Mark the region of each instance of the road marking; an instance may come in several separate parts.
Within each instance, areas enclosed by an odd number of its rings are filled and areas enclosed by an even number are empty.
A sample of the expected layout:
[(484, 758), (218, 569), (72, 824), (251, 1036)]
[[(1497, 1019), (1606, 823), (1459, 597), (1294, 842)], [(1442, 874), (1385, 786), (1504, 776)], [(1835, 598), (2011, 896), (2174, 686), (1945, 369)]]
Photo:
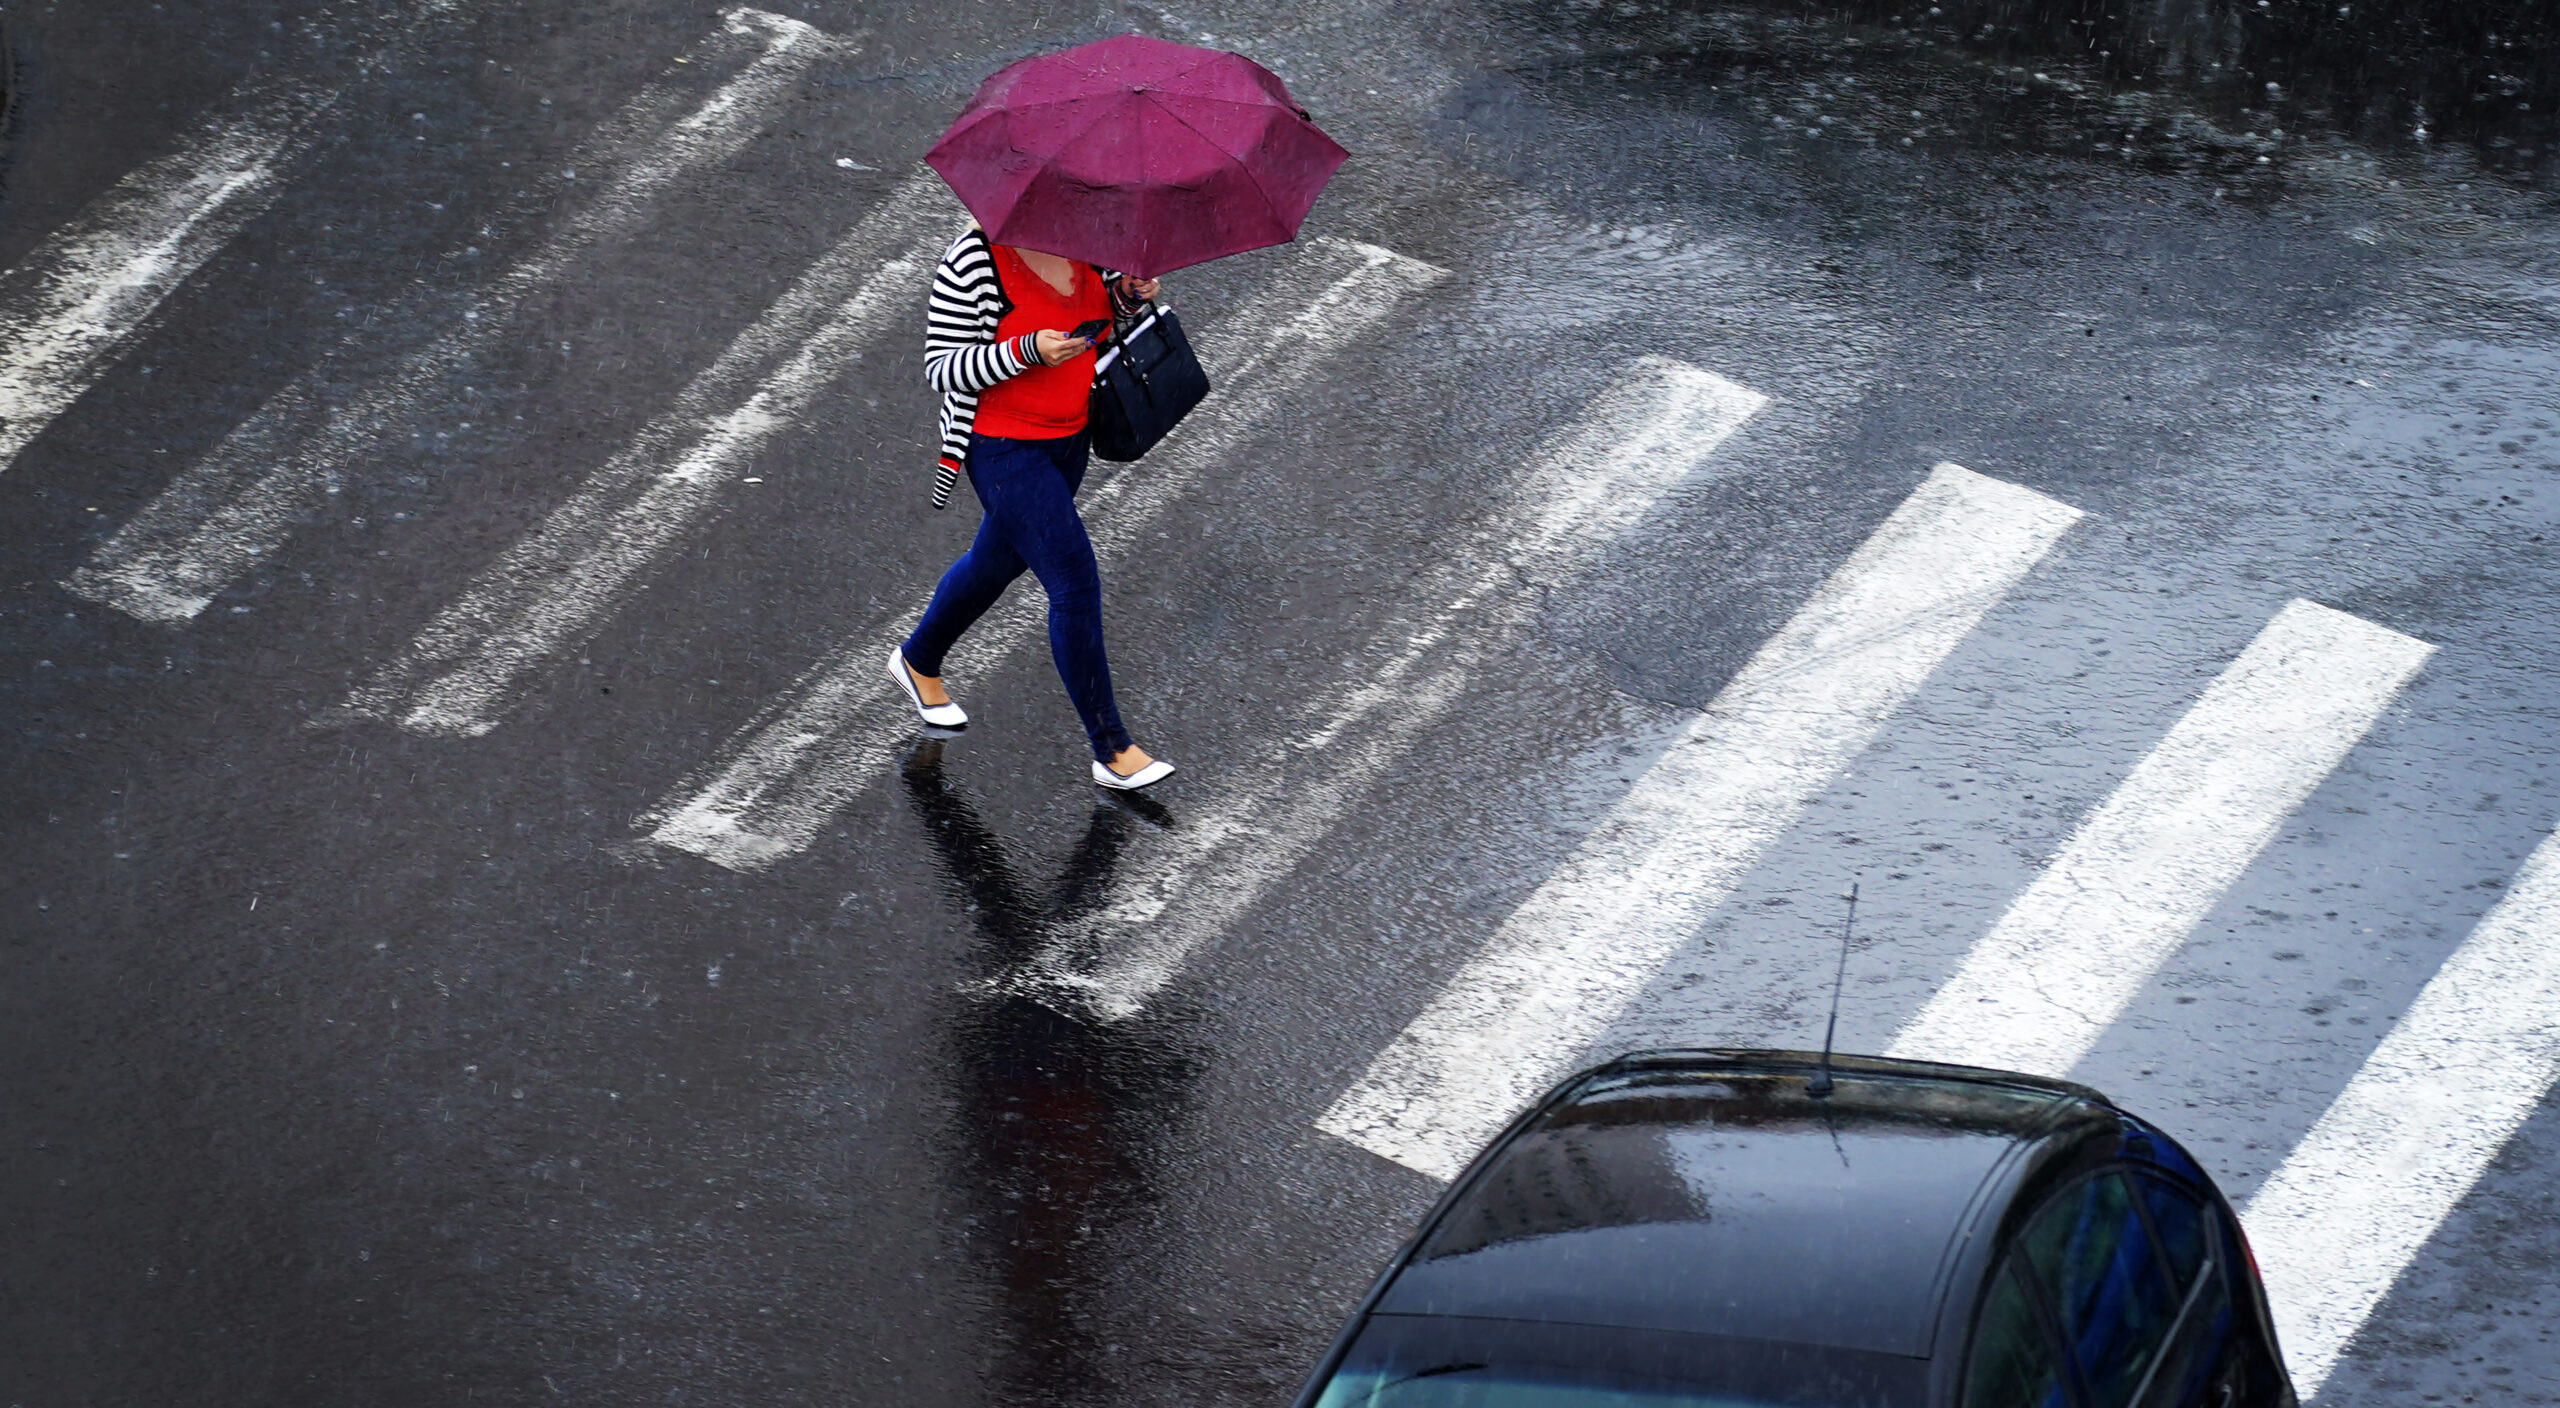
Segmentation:
[(1430, 1176), (1447, 1179), (1512, 1115), (1560, 1075), (1722, 901), (1767, 845), (1780, 836), (1972, 629), (2082, 514), (2041, 494), (1942, 463), (1755, 656), (1583, 842), (1317, 1123), (1320, 1128)]
[[(885, 629), (838, 645), (639, 823), (648, 843), (691, 852), (733, 870), (759, 871), (803, 850), (841, 808), (885, 775), (881, 748), (906, 734), (910, 712), (882, 675), (880, 663), (917, 619), (912, 611)], [(1216, 390), (1192, 422), (1137, 469), (1123, 471), (1086, 492), (1082, 508), (1103, 570), (1135, 551), (1159, 516), (1331, 356), (1362, 346), (1361, 335), (1410, 296), (1445, 278), (1447, 271), (1374, 246), (1324, 236), (1292, 250), (1264, 288), (1224, 325), (1263, 336), (1230, 353), (1224, 337), (1204, 339), (1204, 359)], [(1037, 591), (1017, 588), (964, 638), (947, 671), (982, 674), (1035, 636), (1046, 605)]]
[(346, 47), (375, 49), (370, 58), (338, 67), (348, 79), (256, 77), (234, 88), (179, 149), (133, 170), (44, 240), (25, 260), (0, 276), (0, 471), (84, 393), (174, 290), (271, 204), (286, 177), (319, 136), (317, 119), (334, 105), (352, 77), (383, 67), (431, 21), (463, 12), (465, 0), (425, 0), (395, 25), (355, 20), (333, 37)]
[(2265, 1279), (2286, 1359), (2303, 1400), (2310, 1403), (2354, 1335), (2492, 1160), (2560, 1080), (2560, 837), (2538, 845), (2501, 899), (2436, 974), (2318, 1122), (2250, 1201), (2244, 1219)]
[[(536, 182), (495, 219), (531, 218), (571, 185), (601, 190), (562, 221), (541, 248), (496, 278), (455, 327), (363, 386), (344, 407), (330, 405), (338, 367), (329, 359), (287, 385), (104, 543), (64, 584), (79, 595), (147, 621), (179, 625), (199, 615), (215, 594), (279, 550), (343, 482), (345, 467), (381, 456), (390, 443), (411, 433), (477, 364), (518, 335), (517, 314), (566, 279), (593, 245), (636, 229), (667, 190), (727, 159), (754, 137), (808, 67), (843, 42), (794, 19), (738, 8), (666, 78), (650, 85), (563, 163), (562, 171)], [(730, 67), (743, 58), (745, 67), (706, 97), (696, 97), (696, 73)]]
[(927, 172), (906, 182), (862, 221), (634, 438), (537, 529), (477, 576), (463, 596), (436, 616), (402, 653), (341, 705), (341, 714), (385, 718), (417, 733), (479, 737), (499, 724), (534, 678), (565, 649), (589, 639), (714, 506), (743, 465), (832, 385), (892, 320), (910, 315), (948, 238), (966, 217), (936, 177)]
[(2019, 897), (1890, 1047), (1892, 1057), (1948, 1060), (2057, 1076), (2068, 1074), (2315, 788), (2334, 770), (2431, 654), (2433, 646), (2331, 609), (2298, 599), (2282, 609), (2079, 829), (2044, 873)]
[(1663, 493), (1690, 474), (1767, 402), (1764, 396), (1713, 374), (1663, 357), (1643, 357), (1622, 374), (1568, 431), (1553, 438), (1522, 473), (1493, 520), (1438, 547), (1444, 565), (1415, 596), (1436, 605), (1396, 657), (1299, 729), (1268, 759), (1239, 768), (1225, 783), (1229, 801), (1164, 837), (1141, 871), (1124, 870), (1116, 887), (1128, 898), (1053, 939), (1028, 967), (1028, 985), (1089, 1015), (1113, 1021), (1133, 1015), (1168, 984), (1198, 948), (1219, 934), (1291, 871), (1397, 757), (1431, 727), (1499, 645), (1531, 616), (1534, 597), (1522, 585), (1558, 581), (1650, 513)]

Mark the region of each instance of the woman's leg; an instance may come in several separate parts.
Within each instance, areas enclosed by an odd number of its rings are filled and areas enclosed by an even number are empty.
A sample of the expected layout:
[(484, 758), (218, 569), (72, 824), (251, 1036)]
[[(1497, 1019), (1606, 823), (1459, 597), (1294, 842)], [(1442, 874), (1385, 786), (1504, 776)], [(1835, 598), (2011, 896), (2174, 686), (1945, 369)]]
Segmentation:
[(1021, 475), (1009, 482), (1014, 503), (1007, 517), (1016, 532), (1011, 541), (1041, 583), (1049, 599), (1049, 632), (1054, 662), (1083, 723), (1096, 761), (1108, 762), (1133, 743), (1117, 713), (1103, 636), (1098, 568), (1089, 539), (1073, 504), (1073, 492), (1084, 474), (1085, 446), (1082, 436), (1040, 444), (1050, 447), (1051, 473)]
[(1045, 472), (1045, 462), (1035, 458), (1029, 466), (1012, 462), (1023, 453), (1015, 447), (1024, 442), (973, 440), (968, 472), (985, 513), (971, 547), (945, 571), (918, 625), (901, 647), (908, 664), (920, 677), (939, 678), (948, 648), (998, 600), (1007, 586), (1026, 569), (1024, 558), (1015, 550), (1001, 505), (1008, 497), (1001, 486), (1018, 471), (1026, 468), (1037, 475)]

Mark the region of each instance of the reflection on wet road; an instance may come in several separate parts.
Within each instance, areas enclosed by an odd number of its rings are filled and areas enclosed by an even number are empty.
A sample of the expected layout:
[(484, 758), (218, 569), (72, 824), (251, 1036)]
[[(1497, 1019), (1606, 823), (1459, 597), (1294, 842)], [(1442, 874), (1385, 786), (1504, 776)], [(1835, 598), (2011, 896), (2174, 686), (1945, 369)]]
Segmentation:
[(973, 956), (977, 983), (998, 995), (950, 1000), (948, 1070), (956, 1087), (957, 1155), (946, 1175), (974, 1194), (962, 1242), (976, 1252), (996, 1299), (1000, 1333), (994, 1378), (1007, 1402), (1102, 1401), (1118, 1377), (1102, 1314), (1127, 1282), (1146, 1277), (1145, 1221), (1166, 1192), (1147, 1177), (1152, 1145), (1181, 1106), (1195, 1059), (1146, 1037), (1105, 1036), (1041, 1003), (1003, 990), (1053, 929), (1108, 904), (1122, 853), (1134, 829), (1174, 826), (1165, 806), (1143, 795), (1097, 799), (1087, 826), (1054, 881), (1044, 886), (1019, 873), (963, 791), (947, 780), (940, 739), (918, 742), (901, 763), (901, 781), (955, 904), (964, 906), (980, 939)]

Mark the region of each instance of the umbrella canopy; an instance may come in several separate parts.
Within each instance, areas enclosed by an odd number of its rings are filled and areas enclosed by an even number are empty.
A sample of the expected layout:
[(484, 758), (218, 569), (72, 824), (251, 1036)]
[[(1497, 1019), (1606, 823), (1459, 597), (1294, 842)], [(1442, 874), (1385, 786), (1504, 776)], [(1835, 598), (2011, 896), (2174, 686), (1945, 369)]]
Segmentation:
[(1130, 34), (1020, 61), (987, 78), (962, 114), (926, 156), (995, 242), (1044, 251), (1143, 276), (1291, 240), (1320, 189), (1348, 154), (1309, 121), (1278, 77), (1241, 56)]

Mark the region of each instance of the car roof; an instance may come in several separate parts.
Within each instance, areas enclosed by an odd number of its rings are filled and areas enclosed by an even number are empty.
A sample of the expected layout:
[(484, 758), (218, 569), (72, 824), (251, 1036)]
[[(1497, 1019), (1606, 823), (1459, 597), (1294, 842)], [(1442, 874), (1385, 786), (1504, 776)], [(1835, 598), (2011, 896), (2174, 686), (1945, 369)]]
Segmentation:
[(1585, 1073), (1519, 1126), (1463, 1178), (1373, 1307), (1381, 1313), (1473, 1316), (1732, 1336), (1926, 1357), (1951, 1269), (1982, 1207), (2003, 1198), (2021, 1151), (2085, 1121), (2121, 1119), (2097, 1092), (2065, 1082), (1962, 1067), (1861, 1057), (1834, 1058), (1832, 1094), (1816, 1098), (1806, 1089), (1818, 1057), (1801, 1052), (1707, 1050), (1640, 1053)]

